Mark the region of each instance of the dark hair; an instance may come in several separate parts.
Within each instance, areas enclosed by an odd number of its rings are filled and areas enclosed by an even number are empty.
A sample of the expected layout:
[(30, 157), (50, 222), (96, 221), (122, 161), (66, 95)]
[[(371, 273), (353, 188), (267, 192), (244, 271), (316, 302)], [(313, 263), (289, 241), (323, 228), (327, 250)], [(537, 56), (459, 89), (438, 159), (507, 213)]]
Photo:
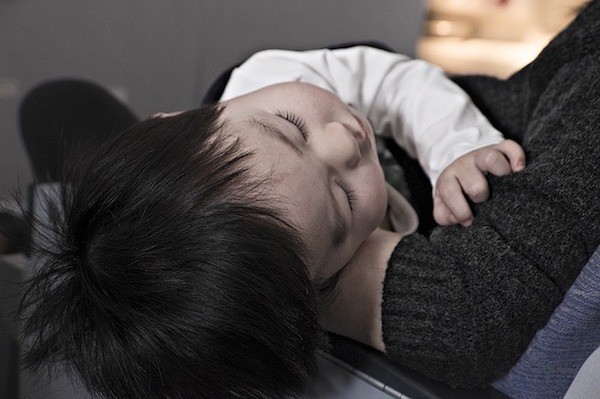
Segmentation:
[(316, 297), (304, 264), (302, 247), (293, 228), (285, 223), (259, 191), (260, 183), (246, 172), (253, 154), (241, 150), (238, 140), (225, 140), (219, 106), (210, 106), (169, 118), (155, 118), (135, 125), (76, 167), (63, 185), (62, 218), (55, 229), (56, 243), (50, 247), (39, 274), (30, 281), (21, 306), (26, 315), (25, 333), (30, 344), (24, 359), (29, 367), (60, 364), (79, 375), (87, 388), (111, 398), (243, 398), (285, 396), (304, 385), (316, 367), (316, 354), (324, 339), (319, 326)]

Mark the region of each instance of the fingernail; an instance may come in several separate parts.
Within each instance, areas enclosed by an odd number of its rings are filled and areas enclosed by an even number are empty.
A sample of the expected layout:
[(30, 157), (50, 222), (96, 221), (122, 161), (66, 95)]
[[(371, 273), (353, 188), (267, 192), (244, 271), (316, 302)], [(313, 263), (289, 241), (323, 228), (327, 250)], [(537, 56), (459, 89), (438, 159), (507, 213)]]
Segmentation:
[(521, 161), (517, 161), (515, 165), (515, 166), (514, 170), (518, 172), (519, 171), (523, 170), (525, 166), (523, 162)]

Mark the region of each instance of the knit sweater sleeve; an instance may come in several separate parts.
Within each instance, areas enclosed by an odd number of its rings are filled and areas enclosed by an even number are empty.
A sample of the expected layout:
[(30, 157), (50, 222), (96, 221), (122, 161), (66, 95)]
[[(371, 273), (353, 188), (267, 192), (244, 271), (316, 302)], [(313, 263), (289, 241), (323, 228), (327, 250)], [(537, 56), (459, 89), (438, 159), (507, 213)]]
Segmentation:
[[(594, 52), (564, 63), (557, 68), (555, 56), (550, 57), (554, 69), (549, 79), (543, 79), (544, 87), (533, 87), (535, 75), (516, 79), (523, 84), (521, 97), (531, 110), (523, 119), (524, 144), (529, 164), (524, 172), (490, 180), (492, 199), (475, 209), (477, 215), (471, 228), (452, 227), (436, 229), (428, 239), (415, 234), (404, 238), (395, 249), (389, 263), (384, 285), (382, 318), (385, 347), (390, 358), (436, 379), (461, 387), (483, 387), (508, 371), (526, 348), (536, 331), (543, 326), (590, 256), (600, 243), (600, 170), (598, 162), (600, 158), (600, 93), (598, 52)], [(510, 88), (511, 95), (488, 106), (502, 108), (502, 101), (514, 101), (514, 88)], [(499, 82), (497, 90), (510, 83)], [(530, 68), (522, 74), (533, 74)], [(539, 63), (532, 66), (544, 69)]]

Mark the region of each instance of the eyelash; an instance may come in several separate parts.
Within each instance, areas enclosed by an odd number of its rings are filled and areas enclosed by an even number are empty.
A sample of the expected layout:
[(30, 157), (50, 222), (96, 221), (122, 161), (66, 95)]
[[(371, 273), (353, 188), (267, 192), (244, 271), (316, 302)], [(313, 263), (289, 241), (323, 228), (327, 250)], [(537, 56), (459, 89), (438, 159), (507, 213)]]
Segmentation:
[(276, 112), (276, 116), (280, 117), (286, 120), (292, 124), (295, 125), (302, 135), (304, 140), (308, 142), (308, 131), (305, 123), (303, 119), (297, 115), (291, 112), (287, 111), (285, 112)]
[(336, 180), (336, 183), (342, 188), (345, 193), (347, 197), (350, 209), (352, 213), (354, 212), (354, 208), (356, 200), (356, 195), (355, 191), (349, 188), (343, 182), (339, 181)]

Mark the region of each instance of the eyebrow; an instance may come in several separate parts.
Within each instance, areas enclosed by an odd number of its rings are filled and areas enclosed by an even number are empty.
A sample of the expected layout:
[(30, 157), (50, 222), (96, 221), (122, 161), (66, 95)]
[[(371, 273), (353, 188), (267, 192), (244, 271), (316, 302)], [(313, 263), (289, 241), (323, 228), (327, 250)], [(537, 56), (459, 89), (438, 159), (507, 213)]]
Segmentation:
[(304, 155), (300, 148), (287, 137), (278, 127), (274, 125), (269, 121), (265, 119), (260, 119), (255, 117), (251, 117), (250, 122), (254, 125), (258, 127), (260, 131), (282, 143), (302, 157)]

